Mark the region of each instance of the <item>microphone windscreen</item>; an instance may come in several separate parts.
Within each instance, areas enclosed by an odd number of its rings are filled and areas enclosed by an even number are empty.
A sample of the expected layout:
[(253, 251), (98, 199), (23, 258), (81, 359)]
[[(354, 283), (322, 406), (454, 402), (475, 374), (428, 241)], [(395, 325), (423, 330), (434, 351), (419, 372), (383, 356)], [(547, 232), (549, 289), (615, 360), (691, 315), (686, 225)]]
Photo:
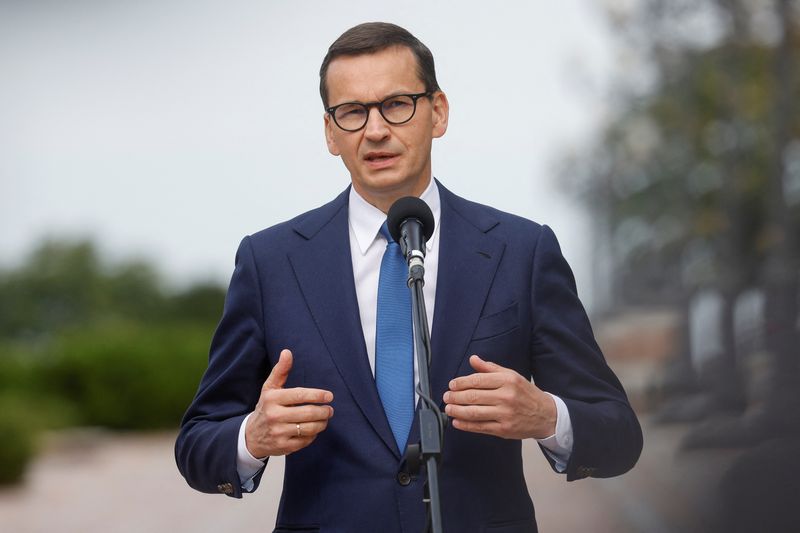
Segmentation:
[(398, 199), (390, 208), (387, 217), (387, 225), (390, 233), (396, 242), (400, 242), (400, 227), (405, 220), (412, 218), (418, 219), (422, 226), (422, 231), (426, 240), (430, 239), (433, 233), (435, 224), (433, 215), (428, 205), (420, 198), (408, 196)]

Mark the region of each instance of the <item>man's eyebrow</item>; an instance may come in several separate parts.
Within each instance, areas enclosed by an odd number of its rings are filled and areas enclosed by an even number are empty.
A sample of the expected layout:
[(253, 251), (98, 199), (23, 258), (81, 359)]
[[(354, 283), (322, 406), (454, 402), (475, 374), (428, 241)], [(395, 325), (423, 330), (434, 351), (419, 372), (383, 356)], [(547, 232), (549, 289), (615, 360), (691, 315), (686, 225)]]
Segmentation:
[(425, 90), (419, 91), (401, 89), (390, 93), (378, 100), (363, 101), (361, 100), (344, 100), (343, 102), (329, 106), (330, 107), (337, 107), (335, 106), (351, 103), (367, 104), (380, 102), (398, 95), (417, 94), (420, 92), (425, 92)]
[(424, 92), (424, 88), (423, 91), (405, 90), (401, 90), (395, 91), (389, 94), (380, 100), (385, 100), (385, 99), (400, 95), (411, 94), (416, 94), (420, 92)]

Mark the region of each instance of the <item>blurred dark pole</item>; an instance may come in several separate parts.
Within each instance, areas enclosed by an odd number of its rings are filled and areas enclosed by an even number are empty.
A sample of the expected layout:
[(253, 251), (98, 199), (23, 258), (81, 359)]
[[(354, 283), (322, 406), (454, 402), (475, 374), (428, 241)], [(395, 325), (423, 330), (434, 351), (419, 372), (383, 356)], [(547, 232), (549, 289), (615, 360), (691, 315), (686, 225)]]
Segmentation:
[(793, 227), (784, 189), (785, 157), (791, 138), (791, 125), (793, 107), (796, 103), (795, 82), (793, 76), (793, 45), (795, 34), (791, 0), (778, 0), (776, 9), (782, 28), (782, 37), (775, 51), (774, 72), (773, 142), (775, 147), (771, 156), (766, 204), (767, 213), (766, 234), (768, 245), (766, 260), (762, 274), (766, 292), (765, 314), (767, 347), (774, 358), (774, 382), (768, 402), (767, 409), (779, 419), (779, 427), (797, 416), (785, 415), (797, 412), (798, 403), (798, 340), (797, 329), (798, 307), (798, 290), (797, 233)]
[(738, 365), (734, 312), (737, 299), (744, 290), (746, 282), (744, 269), (748, 261), (748, 254), (744, 245), (744, 225), (749, 222), (740, 208), (742, 191), (741, 162), (743, 155), (743, 106), (741, 102), (743, 47), (746, 42), (747, 16), (739, 0), (717, 0), (720, 9), (730, 15), (732, 28), (728, 43), (723, 48), (724, 52), (722, 65), (723, 81), (719, 86), (720, 120), (731, 134), (733, 141), (721, 154), (722, 180), (720, 199), (720, 209), (725, 219), (726, 227), (719, 237), (719, 287), (723, 302), (720, 317), (720, 328), (722, 351), (719, 355), (718, 375), (714, 382), (716, 386), (711, 392), (713, 409), (724, 411), (742, 411), (746, 401), (743, 383)]

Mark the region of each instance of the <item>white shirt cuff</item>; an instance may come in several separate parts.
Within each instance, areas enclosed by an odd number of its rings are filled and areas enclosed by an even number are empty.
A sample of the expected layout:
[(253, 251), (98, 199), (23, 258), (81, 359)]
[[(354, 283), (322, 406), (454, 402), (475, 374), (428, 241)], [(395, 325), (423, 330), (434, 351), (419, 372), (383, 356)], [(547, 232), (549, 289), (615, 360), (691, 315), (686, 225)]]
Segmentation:
[(552, 397), (556, 405), (557, 411), (557, 419), (555, 433), (547, 438), (541, 439), (536, 439), (538, 443), (543, 446), (548, 454), (555, 462), (555, 467), (558, 472), (564, 472), (570, 457), (573, 445), (573, 432), (568, 409), (566, 405), (560, 397), (547, 393)]
[(247, 422), (252, 413), (245, 417), (240, 426), (238, 434), (237, 453), (237, 469), (242, 489), (249, 492), (253, 490), (254, 485), (253, 478), (265, 465), (266, 458), (260, 459), (253, 457), (248, 450), (246, 444), (245, 430)]

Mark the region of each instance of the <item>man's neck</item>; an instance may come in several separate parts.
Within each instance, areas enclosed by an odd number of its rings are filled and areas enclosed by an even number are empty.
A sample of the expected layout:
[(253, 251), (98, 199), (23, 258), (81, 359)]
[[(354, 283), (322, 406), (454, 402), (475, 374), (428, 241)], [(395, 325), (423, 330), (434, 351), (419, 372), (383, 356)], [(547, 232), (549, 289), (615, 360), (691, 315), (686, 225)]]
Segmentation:
[(354, 183), (353, 186), (357, 193), (368, 203), (372, 205), (384, 213), (387, 213), (395, 201), (403, 197), (411, 196), (420, 197), (430, 184), (432, 177), (430, 177), (425, 182), (410, 189), (405, 188), (382, 192), (377, 194), (371, 191), (365, 191)]

